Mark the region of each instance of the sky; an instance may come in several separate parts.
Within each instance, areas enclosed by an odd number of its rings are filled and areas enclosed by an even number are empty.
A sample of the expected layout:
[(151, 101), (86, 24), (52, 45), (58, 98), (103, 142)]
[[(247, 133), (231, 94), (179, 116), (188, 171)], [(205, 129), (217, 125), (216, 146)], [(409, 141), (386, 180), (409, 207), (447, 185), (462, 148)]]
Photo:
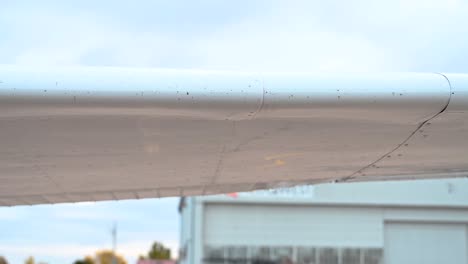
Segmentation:
[(178, 198), (164, 198), (160, 199), (151, 199), (101, 202), (88, 202), (69, 204), (5, 207), (0, 207), (0, 254), (6, 257), (10, 264), (21, 263), (29, 256), (34, 256), (35, 260), (50, 263), (70, 263), (87, 255), (91, 255), (98, 250), (112, 248), (112, 241), (111, 230), (115, 223), (117, 227), (117, 251), (127, 259), (130, 263), (134, 263), (138, 256), (147, 253), (153, 241), (158, 240), (172, 249), (173, 253), (177, 253), (178, 247), (179, 227)]
[[(263, 72), (369, 72), (386, 71), (439, 72), (468, 72), (468, 0), (328, 0), (288, 0), (245, 0), (227, 1), (221, 0), (173, 1), (143, 0), (128, 1), (110, 0), (95, 1), (91, 0), (72, 1), (68, 0), (0, 0), (0, 64), (47, 66), (79, 65), (224, 70)], [(0, 253), (6, 256), (11, 263), (22, 263), (27, 256), (32, 255), (38, 260), (50, 263), (69, 263), (96, 250), (111, 247), (110, 229), (114, 221), (118, 223), (118, 250), (132, 263), (139, 254), (145, 253), (154, 240), (162, 241), (176, 251), (179, 226), (176, 198), (146, 200), (10, 207), (0, 209)]]

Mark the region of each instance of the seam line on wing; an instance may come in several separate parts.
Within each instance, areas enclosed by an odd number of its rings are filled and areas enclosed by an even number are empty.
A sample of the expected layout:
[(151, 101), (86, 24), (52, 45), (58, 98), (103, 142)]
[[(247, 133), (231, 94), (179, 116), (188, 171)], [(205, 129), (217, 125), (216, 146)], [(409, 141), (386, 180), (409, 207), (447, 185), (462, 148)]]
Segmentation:
[(215, 170), (211, 179), (210, 183), (204, 185), (202, 193), (204, 195), (206, 195), (207, 188), (214, 185), (220, 173), (224, 157), (226, 149), (226, 145), (224, 144), (221, 151), (219, 155), (219, 158), (216, 165)]
[(261, 86), (262, 90), (261, 88), (262, 95), (261, 98), (261, 102), (258, 108), (252, 116), (251, 119), (254, 119), (262, 110), (264, 106), (265, 98), (265, 92), (264, 79), (262, 78), (260, 78)]
[(440, 75), (445, 78), (448, 83), (449, 87), (449, 94), (447, 102), (445, 106), (437, 113), (431, 117), (420, 123), (417, 127), (412, 133), (393, 149), (387, 152), (373, 162), (367, 165), (356, 171), (348, 176), (335, 180), (335, 182), (344, 182), (358, 178), (356, 176), (356, 175), (361, 173), (367, 169), (371, 167), (382, 160), (386, 157), (390, 155), (408, 142), (425, 124), (438, 116), (444, 112), (448, 107), (450, 103), (451, 99), (452, 91), (452, 87), (450, 81), (444, 74), (440, 73), (434, 73)]

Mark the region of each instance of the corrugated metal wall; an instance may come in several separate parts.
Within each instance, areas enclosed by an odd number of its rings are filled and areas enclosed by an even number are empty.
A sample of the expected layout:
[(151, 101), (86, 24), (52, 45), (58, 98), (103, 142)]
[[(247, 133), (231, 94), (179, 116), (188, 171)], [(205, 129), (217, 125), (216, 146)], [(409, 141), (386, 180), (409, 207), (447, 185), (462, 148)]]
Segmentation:
[(204, 236), (204, 243), (211, 245), (245, 245), (245, 244), (261, 246), (266, 245), (329, 246), (358, 247), (383, 247), (383, 224), (381, 210), (369, 208), (356, 210), (352, 208), (297, 206), (285, 206), (263, 205), (210, 204), (205, 207)]

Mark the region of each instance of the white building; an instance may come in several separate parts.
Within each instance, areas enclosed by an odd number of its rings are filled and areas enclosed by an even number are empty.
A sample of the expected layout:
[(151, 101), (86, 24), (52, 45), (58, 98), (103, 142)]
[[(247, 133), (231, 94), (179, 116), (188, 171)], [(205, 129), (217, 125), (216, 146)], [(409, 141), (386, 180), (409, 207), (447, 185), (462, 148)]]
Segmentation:
[(181, 213), (180, 264), (215, 263), (303, 263), (326, 264), (443, 264), (468, 264), (468, 178), (454, 179), (414, 181), (329, 184), (268, 191), (199, 197), (181, 199), (180, 209)]

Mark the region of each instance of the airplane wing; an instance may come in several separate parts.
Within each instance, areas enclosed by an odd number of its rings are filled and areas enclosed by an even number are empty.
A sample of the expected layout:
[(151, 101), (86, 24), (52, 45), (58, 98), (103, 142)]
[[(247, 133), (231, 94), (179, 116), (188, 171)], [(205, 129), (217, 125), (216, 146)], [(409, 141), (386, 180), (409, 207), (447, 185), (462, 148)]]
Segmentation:
[(0, 66), (0, 206), (35, 204), (211, 194), (333, 181), (385, 180), (439, 177), (459, 177), (468, 175), (468, 75), (423, 73), (313, 75), (308, 73), (252, 74), (248, 73), (112, 68), (32, 68)]

